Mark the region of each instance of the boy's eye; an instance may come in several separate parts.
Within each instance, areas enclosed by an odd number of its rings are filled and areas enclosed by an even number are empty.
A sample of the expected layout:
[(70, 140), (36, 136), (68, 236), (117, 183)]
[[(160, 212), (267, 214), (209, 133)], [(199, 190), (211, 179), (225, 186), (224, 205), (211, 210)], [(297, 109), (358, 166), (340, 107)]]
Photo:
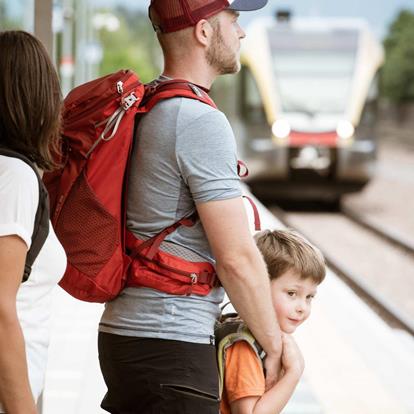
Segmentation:
[(307, 297), (305, 297), (309, 300), (311, 300), (316, 296), (314, 295), (310, 294), (312, 295), (307, 295)]
[(288, 291), (287, 294), (292, 297), (295, 296), (296, 292), (294, 291)]

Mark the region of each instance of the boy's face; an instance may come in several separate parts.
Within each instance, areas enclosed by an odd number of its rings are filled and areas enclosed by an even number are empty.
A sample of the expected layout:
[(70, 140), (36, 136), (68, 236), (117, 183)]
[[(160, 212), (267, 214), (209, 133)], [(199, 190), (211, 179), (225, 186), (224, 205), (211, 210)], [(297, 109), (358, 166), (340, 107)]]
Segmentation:
[(273, 304), (281, 330), (286, 333), (290, 334), (294, 332), (298, 326), (304, 322), (309, 317), (311, 310), (311, 302), (317, 291), (317, 284), (309, 278), (305, 279), (301, 279), (299, 274), (295, 269), (290, 269), (276, 279), (271, 280), (271, 291)]

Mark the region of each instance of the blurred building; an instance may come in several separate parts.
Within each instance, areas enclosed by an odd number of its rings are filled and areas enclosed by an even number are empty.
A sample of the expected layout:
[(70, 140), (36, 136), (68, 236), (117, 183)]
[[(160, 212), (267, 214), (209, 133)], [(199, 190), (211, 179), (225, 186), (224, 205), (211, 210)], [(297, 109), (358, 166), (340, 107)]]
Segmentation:
[(89, 0), (23, 0), (19, 2), (12, 0), (0, 0), (0, 30), (15, 29), (20, 29), (28, 31), (40, 38), (54, 59), (60, 75), (64, 96), (74, 86), (97, 76), (99, 63), (102, 58), (102, 49), (97, 39), (98, 26), (93, 24), (95, 20), (100, 20), (96, 23), (114, 26), (114, 19), (103, 18), (97, 19)]

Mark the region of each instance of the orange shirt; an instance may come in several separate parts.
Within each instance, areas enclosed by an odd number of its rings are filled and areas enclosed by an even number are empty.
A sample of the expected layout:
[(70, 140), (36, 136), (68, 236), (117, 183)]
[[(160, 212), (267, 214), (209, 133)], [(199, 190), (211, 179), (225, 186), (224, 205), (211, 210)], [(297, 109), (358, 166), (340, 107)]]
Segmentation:
[(230, 414), (230, 403), (238, 399), (245, 397), (254, 396), (261, 397), (265, 391), (265, 379), (261, 362), (254, 351), (249, 344), (244, 341), (239, 341), (230, 347), (226, 353), (225, 369), (224, 374), (224, 389), (220, 409), (220, 414)]

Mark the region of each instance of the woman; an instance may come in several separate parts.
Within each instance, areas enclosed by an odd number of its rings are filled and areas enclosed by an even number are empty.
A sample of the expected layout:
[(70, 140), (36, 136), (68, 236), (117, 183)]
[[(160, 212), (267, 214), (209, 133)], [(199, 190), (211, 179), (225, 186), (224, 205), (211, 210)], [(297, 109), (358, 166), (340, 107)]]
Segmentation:
[[(0, 412), (29, 414), (36, 413), (36, 401), (42, 391), (45, 375), (49, 337), (49, 325), (52, 291), (67, 266), (65, 254), (50, 224), (48, 236), (34, 262), (28, 280), (22, 283), (27, 253), (31, 245), (35, 218), (39, 202), (39, 183), (35, 172), (27, 163), (16, 157), (0, 155)], [(52, 153), (56, 150), (60, 128), (61, 94), (57, 75), (44, 47), (34, 36), (22, 31), (0, 32), (0, 147), (17, 152), (32, 161), (40, 174), (44, 171), (53, 168)]]

